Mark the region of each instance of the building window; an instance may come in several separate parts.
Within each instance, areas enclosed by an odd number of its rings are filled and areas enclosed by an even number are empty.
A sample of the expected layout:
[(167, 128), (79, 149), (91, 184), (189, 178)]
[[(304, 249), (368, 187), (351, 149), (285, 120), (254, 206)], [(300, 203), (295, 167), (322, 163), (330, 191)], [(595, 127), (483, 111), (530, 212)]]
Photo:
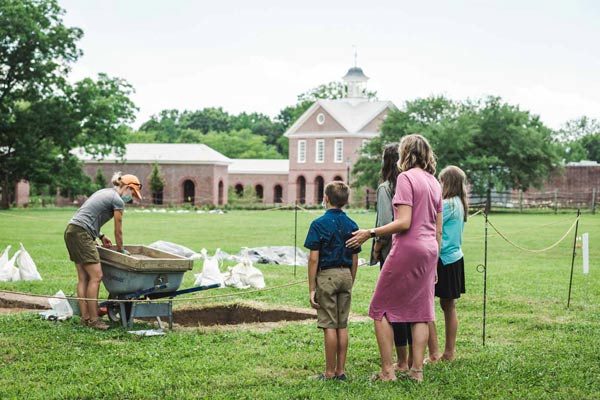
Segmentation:
[(305, 163), (306, 161), (306, 140), (299, 140), (298, 143), (298, 163)]
[(274, 202), (277, 203), (282, 203), (283, 199), (283, 193), (282, 186), (280, 185), (275, 185), (274, 190)]
[(339, 163), (343, 162), (343, 139), (337, 139), (335, 140), (334, 151), (334, 162)]
[(261, 200), (263, 199), (263, 186), (259, 184), (255, 186), (255, 190), (257, 198)]
[(316, 120), (319, 125), (323, 125), (325, 122), (325, 115), (323, 113), (319, 113), (316, 118)]
[(324, 161), (324, 146), (325, 142), (323, 139), (319, 139), (317, 140), (316, 141), (315, 162), (319, 163), (323, 163)]

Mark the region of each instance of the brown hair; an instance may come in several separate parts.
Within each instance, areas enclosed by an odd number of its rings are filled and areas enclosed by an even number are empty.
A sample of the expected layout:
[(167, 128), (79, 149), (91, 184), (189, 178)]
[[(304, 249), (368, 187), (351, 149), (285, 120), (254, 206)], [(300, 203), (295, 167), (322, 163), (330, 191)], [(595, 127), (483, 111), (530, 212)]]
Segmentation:
[(400, 158), (398, 162), (398, 167), (402, 172), (416, 167), (420, 168), (433, 175), (436, 169), (436, 161), (435, 156), (428, 141), (422, 136), (418, 134), (410, 134), (401, 139), (399, 147)]
[(380, 174), (380, 178), (382, 182), (388, 181), (390, 186), (391, 192), (394, 193), (397, 178), (400, 172), (398, 168), (399, 152), (399, 147), (398, 143), (393, 143), (386, 146), (383, 151), (382, 164), (382, 168)]
[(468, 211), (467, 185), (466, 174), (459, 167), (453, 166), (448, 166), (441, 171), (439, 175), (439, 179), (442, 185), (442, 198), (447, 199), (458, 196), (462, 202), (464, 213), (464, 221), (467, 221)]
[(344, 182), (338, 181), (334, 181), (327, 184), (324, 190), (325, 194), (328, 198), (330, 204), (338, 208), (340, 208), (347, 204), (349, 196), (349, 187)]

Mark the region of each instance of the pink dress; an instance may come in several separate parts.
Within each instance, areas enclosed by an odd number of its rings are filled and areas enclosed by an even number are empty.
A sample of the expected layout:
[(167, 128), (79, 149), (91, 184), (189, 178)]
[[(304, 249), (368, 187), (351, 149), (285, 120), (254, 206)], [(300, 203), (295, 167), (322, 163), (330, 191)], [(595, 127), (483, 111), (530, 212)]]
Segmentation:
[(382, 320), (384, 314), (389, 322), (426, 322), (435, 320), (434, 307), (434, 286), (438, 255), (438, 244), (436, 238), (436, 222), (437, 214), (442, 212), (441, 187), (434, 176), (419, 168), (414, 168), (398, 175), (395, 195), (392, 202), (394, 206), (394, 218), (397, 218), (396, 206), (407, 205), (412, 207), (411, 227), (406, 232), (393, 235), (391, 250), (383, 265), (369, 309), (369, 316), (375, 320)]

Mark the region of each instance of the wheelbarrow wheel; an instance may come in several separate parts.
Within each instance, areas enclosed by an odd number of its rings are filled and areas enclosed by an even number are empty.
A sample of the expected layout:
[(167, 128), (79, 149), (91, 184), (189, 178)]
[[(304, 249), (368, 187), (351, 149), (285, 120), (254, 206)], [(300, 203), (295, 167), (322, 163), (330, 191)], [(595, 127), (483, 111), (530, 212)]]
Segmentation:
[[(122, 320), (120, 302), (111, 302), (107, 307), (107, 314), (110, 321), (115, 322), (121, 322)], [(125, 309), (125, 320), (128, 321), (131, 314), (132, 303), (128, 302), (124, 303)], [(109, 293), (109, 300), (117, 300), (116, 296), (110, 295)]]

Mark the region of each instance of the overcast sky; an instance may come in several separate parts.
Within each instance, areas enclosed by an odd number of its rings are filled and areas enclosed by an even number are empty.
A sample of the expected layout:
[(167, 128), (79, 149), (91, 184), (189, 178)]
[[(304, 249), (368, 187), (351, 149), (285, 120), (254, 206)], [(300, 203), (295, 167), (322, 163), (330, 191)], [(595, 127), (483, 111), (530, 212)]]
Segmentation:
[(437, 1), (373, 0), (316, 1), (254, 0), (229, 1), (155, 0), (59, 0), (66, 12), (65, 23), (85, 30), (80, 45), (85, 55), (75, 64), (71, 76), (74, 81), (101, 72), (127, 79), (137, 90), (133, 98), (139, 109), (136, 127), (162, 109), (170, 108), (194, 110), (218, 105), (231, 113), (258, 111), (274, 117), (284, 106), (295, 104), (297, 95), (320, 84), (340, 79), (354, 63), (353, 44), (358, 48), (358, 64), (370, 78), (368, 89), (377, 91), (380, 100), (391, 100), (399, 107), (407, 100), (442, 93), (454, 99), (478, 98), (488, 95), (498, 95), (508, 102), (539, 115), (549, 127), (558, 128), (567, 120), (583, 115), (600, 119), (600, 1), (590, 0), (537, 1), (519, 0), (478, 1), (472, 0)]

